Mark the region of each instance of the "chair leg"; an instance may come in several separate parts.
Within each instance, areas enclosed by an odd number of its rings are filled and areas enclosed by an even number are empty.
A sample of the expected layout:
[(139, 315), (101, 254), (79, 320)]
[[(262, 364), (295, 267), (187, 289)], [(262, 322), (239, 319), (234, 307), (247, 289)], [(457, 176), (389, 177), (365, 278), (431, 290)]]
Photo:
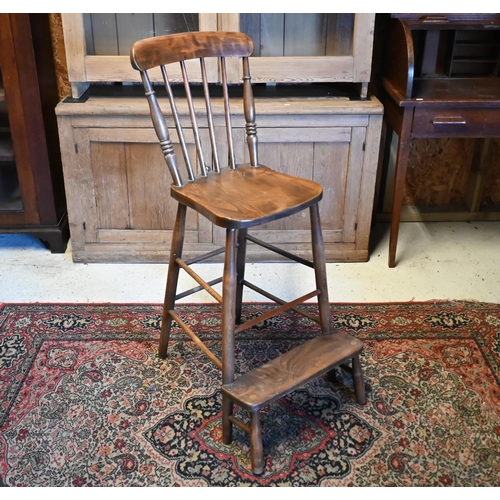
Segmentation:
[(244, 286), (243, 283), (245, 271), (246, 255), (246, 247), (247, 241), (246, 239), (247, 229), (238, 229), (237, 246), (237, 254), (236, 267), (237, 277), (236, 300), (236, 323), (239, 324), (241, 323), (243, 293)]
[(313, 257), (316, 283), (316, 285), (320, 292), (318, 299), (319, 314), (321, 329), (324, 334), (331, 333), (331, 313), (328, 295), (328, 290), (326, 270), (326, 265), (323, 240), (320, 222), (319, 209), (319, 205), (316, 204), (310, 207), (311, 232)]
[(353, 378), (355, 394), (357, 403), (363, 405), (366, 403), (365, 386), (363, 378), (359, 356), (359, 354), (352, 357)]
[[(237, 282), (236, 267), (236, 229), (226, 229), (226, 247), (223, 277), (222, 328), (222, 384), (230, 384), (234, 379), (234, 337), (236, 309), (236, 286)], [(223, 443), (230, 444), (232, 440), (232, 424), (229, 418), (233, 410), (233, 403), (227, 398), (223, 397), (223, 401), (222, 410), (223, 414), (222, 423)]]
[(167, 351), (171, 328), (172, 318), (168, 312), (174, 308), (179, 272), (180, 268), (176, 261), (177, 258), (181, 258), (183, 246), (187, 208), (185, 205), (179, 203), (178, 206), (171, 247), (167, 277), (167, 282), (163, 310), (161, 330), (158, 352), (158, 356), (164, 360), (167, 356)]
[(262, 436), (259, 410), (253, 410), (250, 415), (250, 438), (251, 458), (252, 470), (254, 474), (261, 474), (264, 468), (263, 449)]

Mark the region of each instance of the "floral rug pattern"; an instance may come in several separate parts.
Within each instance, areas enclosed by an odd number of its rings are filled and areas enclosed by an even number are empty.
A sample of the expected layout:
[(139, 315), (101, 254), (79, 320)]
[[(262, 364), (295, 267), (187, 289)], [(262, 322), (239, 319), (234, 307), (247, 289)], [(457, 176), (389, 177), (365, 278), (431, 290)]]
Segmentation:
[[(0, 486), (248, 486), (254, 485), (323, 486), (500, 486), (500, 305), (469, 302), (426, 302), (397, 304), (332, 304), (332, 325), (364, 340), (365, 346), (361, 359), (367, 388), (367, 405), (356, 404), (349, 375), (339, 368), (334, 384), (321, 377), (262, 410), (265, 469), (261, 476), (251, 474), (248, 435), (235, 426), (231, 446), (221, 442), (220, 372), (180, 329), (174, 327), (167, 361), (156, 358), (161, 312), (159, 305), (117, 305), (11, 304), (0, 306)], [(243, 374), (319, 333), (315, 323), (290, 311), (260, 323), (250, 330), (236, 335), (237, 371)], [(220, 353), (220, 310), (213, 305), (186, 305), (179, 309), (182, 318), (216, 353)], [(264, 303), (245, 306), (246, 317), (251, 318), (270, 307)]]

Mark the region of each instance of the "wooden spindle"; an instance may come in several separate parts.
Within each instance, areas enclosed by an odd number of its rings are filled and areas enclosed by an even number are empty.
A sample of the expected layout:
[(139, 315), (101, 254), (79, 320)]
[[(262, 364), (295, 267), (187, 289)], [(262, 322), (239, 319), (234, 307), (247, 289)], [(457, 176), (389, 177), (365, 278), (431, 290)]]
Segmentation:
[(253, 167), (258, 166), (257, 130), (255, 119), (255, 108), (249, 68), (249, 62), (248, 57), (243, 57), (243, 84), (244, 106), (244, 111), (246, 124), (247, 142), (249, 150), (250, 159), (250, 163)]
[(207, 171), (205, 166), (203, 153), (202, 149), (200, 136), (193, 102), (187, 73), (185, 63), (183, 60), (180, 63), (186, 95), (191, 121), (195, 142), (197, 154), (198, 163), (201, 175), (207, 177)]
[(154, 128), (160, 143), (161, 148), (169, 170), (175, 185), (181, 187), (183, 184), (177, 165), (173, 147), (165, 121), (150, 80), (148, 75), (145, 71), (141, 71), (141, 76), (145, 90), (145, 92), (150, 110)]
[(212, 150), (213, 168), (215, 172), (220, 172), (220, 166), (218, 157), (216, 141), (215, 136), (215, 130), (214, 128), (212, 111), (210, 99), (210, 93), (208, 83), (205, 61), (204, 58), (200, 58), (201, 71), (204, 93), (207, 115), (207, 123), (208, 121), (210, 139)]
[(221, 66), (222, 80), (224, 103), (225, 115), (226, 129), (228, 145), (228, 164), (232, 170), (236, 168), (233, 139), (232, 132), (232, 125), (230, 113), (230, 107), (228, 89), (227, 80), (227, 76), (225, 58), (221, 56)]
[(194, 180), (195, 178), (188, 151), (182, 127), (175, 102), (174, 96), (172, 91), (166, 70), (165, 66), (162, 65), (161, 68), (163, 78), (165, 86), (169, 100), (173, 118), (174, 122), (178, 135), (189, 179)]

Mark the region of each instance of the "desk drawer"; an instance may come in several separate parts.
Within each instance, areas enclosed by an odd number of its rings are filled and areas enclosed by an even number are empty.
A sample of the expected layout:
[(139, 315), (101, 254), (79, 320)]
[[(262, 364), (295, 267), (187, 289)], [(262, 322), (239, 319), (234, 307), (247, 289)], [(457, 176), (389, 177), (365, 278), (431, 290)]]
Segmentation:
[(419, 137), (449, 137), (453, 136), (474, 137), (496, 137), (500, 136), (500, 108), (487, 108), (483, 107), (469, 108), (458, 108), (416, 108), (413, 121), (412, 134)]

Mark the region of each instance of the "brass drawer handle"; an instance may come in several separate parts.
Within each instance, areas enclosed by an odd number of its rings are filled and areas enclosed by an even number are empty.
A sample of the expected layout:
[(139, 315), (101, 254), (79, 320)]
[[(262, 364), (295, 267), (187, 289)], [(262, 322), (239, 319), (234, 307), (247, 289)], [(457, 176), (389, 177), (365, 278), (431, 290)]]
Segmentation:
[(432, 120), (432, 124), (435, 125), (465, 125), (467, 124), (466, 119), (460, 116), (450, 116), (448, 117), (436, 117)]

